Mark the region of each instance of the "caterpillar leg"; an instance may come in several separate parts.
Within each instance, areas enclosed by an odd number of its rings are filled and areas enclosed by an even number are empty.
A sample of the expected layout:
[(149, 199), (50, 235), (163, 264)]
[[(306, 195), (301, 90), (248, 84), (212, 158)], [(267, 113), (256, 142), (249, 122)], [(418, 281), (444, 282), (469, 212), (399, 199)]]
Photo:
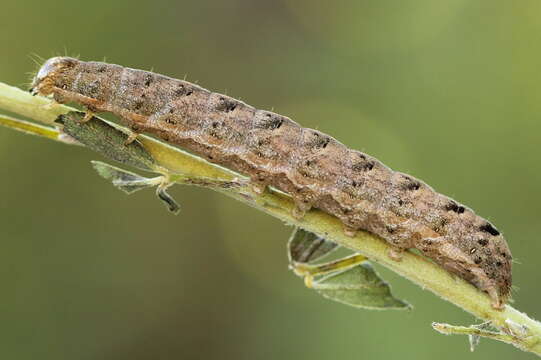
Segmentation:
[(137, 125), (133, 124), (130, 127), (130, 131), (126, 134), (128, 135), (127, 139), (124, 142), (125, 147), (135, 141), (140, 133), (140, 129)]
[(292, 212), (292, 215), (295, 219), (300, 220), (304, 217), (307, 212), (312, 208), (312, 204), (306, 201), (299, 199), (300, 200), (295, 200), (295, 206)]
[(126, 140), (124, 141), (124, 145), (126, 146), (130, 144), (136, 140), (139, 133), (131, 131), (131, 132), (128, 133), (128, 136)]
[(79, 122), (83, 124), (89, 121), (96, 115), (97, 109), (91, 105), (86, 105), (86, 110), (85, 115), (81, 121)]
[(257, 182), (252, 181), (250, 185), (251, 186), (251, 190), (257, 194), (257, 195), (261, 195), (262, 194), (266, 191), (267, 187), (267, 184), (262, 182), (257, 181)]
[(85, 123), (92, 119), (94, 117), (95, 113), (93, 111), (87, 110), (84, 117), (83, 118), (80, 122), (81, 123)]
[(358, 230), (357, 229), (346, 224), (343, 224), (343, 230), (345, 235), (349, 237), (355, 237), (357, 233)]
[(297, 275), (304, 278), (305, 285), (309, 288), (313, 288), (313, 283), (314, 277), (324, 275), (332, 272), (336, 272), (359, 264), (367, 260), (364, 256), (357, 254), (340, 259), (317, 265), (311, 265), (303, 263), (291, 262), (290, 267), (295, 273)]
[(484, 271), (476, 267), (471, 266), (470, 270), (477, 278), (479, 282), (479, 288), (487, 293), (491, 301), (491, 305), (493, 309), (498, 310), (503, 310), (505, 306), (505, 302), (499, 295), (496, 285), (492, 279), (488, 278)]
[(502, 300), (499, 295), (496, 287), (495, 286), (491, 286), (486, 290), (488, 294), (491, 301), (491, 305), (493, 309), (498, 310), (502, 310), (505, 308), (505, 304)]
[(269, 184), (269, 183), (266, 179), (262, 174), (255, 174), (250, 177), (250, 189), (258, 195), (261, 195), (266, 191)]
[(394, 261), (398, 262), (402, 260), (403, 256), (403, 254), (406, 249), (394, 246), (392, 246), (389, 250), (387, 256)]

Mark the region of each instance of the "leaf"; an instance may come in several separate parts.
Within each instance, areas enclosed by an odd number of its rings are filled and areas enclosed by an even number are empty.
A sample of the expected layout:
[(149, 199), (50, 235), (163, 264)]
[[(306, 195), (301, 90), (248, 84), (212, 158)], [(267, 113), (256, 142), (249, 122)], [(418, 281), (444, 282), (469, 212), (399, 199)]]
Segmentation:
[(339, 246), (335, 243), (327, 240), (311, 232), (306, 231), (297, 227), (293, 232), (288, 243), (288, 254), (291, 263), (293, 261), (301, 263), (308, 263), (317, 260), (330, 253)]
[(128, 137), (126, 133), (107, 123), (95, 118), (83, 123), (84, 113), (73, 111), (57, 117), (56, 122), (63, 125), (63, 132), (90, 148), (113, 160), (144, 170), (154, 170), (156, 166), (154, 158), (148, 152), (137, 140), (129, 144), (124, 144)]
[[(443, 323), (437, 323), (433, 322), (432, 326), (435, 330), (443, 334), (454, 334), (467, 335), (470, 343), (470, 350), (474, 351), (475, 347), (479, 344), (481, 337), (489, 338), (512, 344), (516, 346), (522, 342), (519, 341), (527, 336), (527, 330), (523, 327), (519, 325), (524, 332), (522, 337), (517, 336), (509, 333), (509, 328), (504, 332), (491, 325), (491, 322), (488, 322), (476, 325), (472, 325), (468, 327), (464, 326), (456, 326)], [(508, 324), (509, 319), (507, 319), (505, 324)]]
[(396, 299), (391, 293), (390, 286), (384, 281), (379, 276), (367, 261), (353, 267), (337, 273), (333, 273), (322, 278), (312, 284), (313, 288), (326, 298), (356, 307), (376, 310), (393, 309), (410, 309), (411, 305), (403, 301)]
[[(319, 259), (335, 250), (338, 245), (315, 234), (296, 227), (288, 243), (288, 253), (291, 267), (297, 275), (304, 277), (307, 286), (314, 289), (322, 295), (330, 299), (353, 306), (370, 309), (408, 309), (410, 305), (393, 297), (388, 284), (383, 281), (362, 255), (358, 254), (319, 265), (308, 265), (308, 263)], [(320, 277), (316, 282), (313, 277)]]
[(98, 161), (91, 161), (92, 165), (99, 175), (106, 179), (111, 181), (113, 185), (128, 194), (130, 194), (142, 189), (155, 186), (157, 185), (156, 178), (150, 179), (105, 163)]
[(180, 210), (180, 206), (166, 191), (168, 184), (164, 184), (164, 180), (163, 177), (147, 178), (126, 170), (98, 161), (91, 161), (92, 165), (99, 175), (112, 182), (113, 185), (128, 194), (130, 194), (145, 188), (157, 186), (156, 195), (167, 207), (170, 212), (177, 214)]

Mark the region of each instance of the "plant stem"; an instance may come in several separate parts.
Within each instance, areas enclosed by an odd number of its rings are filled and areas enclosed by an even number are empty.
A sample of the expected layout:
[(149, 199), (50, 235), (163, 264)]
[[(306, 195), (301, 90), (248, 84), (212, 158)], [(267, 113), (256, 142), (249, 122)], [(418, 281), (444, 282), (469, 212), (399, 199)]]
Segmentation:
[(18, 130), (27, 134), (35, 135), (45, 137), (50, 139), (55, 140), (61, 141), (61, 133), (57, 130), (48, 126), (44, 126), (35, 124), (31, 122), (21, 120), (11, 117), (4, 115), (0, 115), (0, 125)]
[[(363, 255), (371, 260), (384, 266), (470, 313), (480, 319), (491, 321), (493, 325), (506, 333), (512, 333), (508, 323), (517, 324), (526, 330), (523, 335), (512, 337), (511, 343), (525, 351), (529, 351), (541, 356), (541, 324), (507, 304), (502, 311), (491, 308), (490, 298), (467, 282), (451, 274), (422, 256), (406, 251), (401, 262), (391, 260), (388, 255), (390, 248), (387, 242), (370, 233), (361, 231), (354, 237), (345, 236), (340, 220), (319, 210), (311, 210), (301, 221), (292, 216), (294, 205), (290, 197), (283, 193), (272, 189), (260, 195), (249, 189), (243, 188), (230, 188), (214, 187), (213, 189), (277, 218), (289, 224), (297, 226), (314, 233)], [(243, 176), (221, 167), (210, 163), (198, 157), (141, 134), (138, 139), (155, 160), (158, 165), (172, 173), (212, 179), (217, 181), (232, 180)], [(59, 115), (75, 110), (67, 106), (54, 104), (48, 99), (32, 95), (19, 89), (0, 83), (0, 108), (49, 125), (57, 125), (54, 121)], [(59, 130), (21, 122), (5, 116), (0, 116), (0, 124), (27, 132), (44, 135), (49, 138), (62, 141)], [(508, 342), (511, 337), (502, 337)]]

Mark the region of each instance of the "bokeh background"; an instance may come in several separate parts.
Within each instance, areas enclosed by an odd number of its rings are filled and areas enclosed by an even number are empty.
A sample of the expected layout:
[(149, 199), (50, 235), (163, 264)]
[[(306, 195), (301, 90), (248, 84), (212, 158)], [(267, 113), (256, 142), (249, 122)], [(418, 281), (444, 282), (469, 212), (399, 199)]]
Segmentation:
[[(318, 128), (354, 148), (368, 152), (395, 169), (415, 175), (445, 194), (455, 197), (495, 223), (506, 234), (516, 260), (514, 275), (516, 308), (541, 318), (539, 275), (541, 191), (540, 186), (541, 41), (540, 1), (471, 1), (268, 0), (188, 1), (96, 0), (4, 1), (0, 13), (0, 81), (23, 87), (35, 66), (29, 56), (34, 53), (46, 58), (58, 54), (80, 55), (84, 60), (102, 60), (183, 78), (241, 99), (257, 107), (287, 115), (307, 127)], [(288, 271), (285, 245), (291, 229), (276, 220), (211, 191), (179, 186), (171, 191), (184, 207), (179, 217), (169, 215), (150, 189), (127, 197), (95, 174), (88, 161), (99, 158), (98, 154), (0, 128), (0, 287), (0, 357), (6, 359), (367, 359), (475, 359), (534, 358), (507, 345), (486, 340), (471, 355), (465, 337), (439, 335), (430, 328), (432, 320), (467, 325), (475, 321), (470, 315), (386, 270), (377, 268), (393, 286), (394, 294), (416, 305), (412, 312), (367, 312), (331, 302), (304, 287), (301, 280)]]

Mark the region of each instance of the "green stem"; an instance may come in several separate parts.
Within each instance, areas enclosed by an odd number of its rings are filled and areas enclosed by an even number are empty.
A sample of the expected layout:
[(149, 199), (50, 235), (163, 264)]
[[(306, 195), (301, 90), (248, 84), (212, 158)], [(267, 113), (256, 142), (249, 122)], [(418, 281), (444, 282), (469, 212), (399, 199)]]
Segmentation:
[[(388, 255), (390, 247), (383, 239), (362, 230), (354, 237), (345, 236), (341, 222), (337, 218), (317, 210), (309, 211), (301, 221), (292, 216), (294, 205), (290, 197), (278, 191), (270, 190), (260, 195), (249, 189), (235, 187), (231, 188), (211, 187), (215, 190), (277, 218), (289, 224), (298, 226), (361, 254), (382, 265), (465, 310), (480, 319), (491, 321), (493, 325), (509, 333), (509, 323), (517, 324), (526, 330), (524, 336), (509, 338), (504, 336), (506, 341), (524, 350), (529, 351), (541, 356), (541, 324), (507, 304), (502, 311), (493, 309), (489, 298), (467, 282), (451, 274), (422, 256), (406, 251), (401, 262), (391, 260)], [(200, 158), (149, 137), (142, 135), (138, 139), (161, 167), (172, 173), (211, 179), (216, 181), (233, 180), (242, 176), (224, 168), (210, 163)], [(52, 105), (50, 100), (40, 97), (35, 97), (19, 89), (0, 83), (0, 108), (49, 125), (53, 124), (58, 115), (75, 110), (63, 105)], [(13, 122), (4, 120), (0, 124), (19, 129), (24, 126), (15, 126)], [(26, 124), (25, 132), (32, 132)]]
[(27, 134), (35, 135), (48, 138), (54, 140), (62, 141), (61, 133), (57, 130), (51, 127), (38, 125), (31, 122), (20, 120), (15, 118), (0, 114), (0, 125), (14, 129), (23, 132)]

